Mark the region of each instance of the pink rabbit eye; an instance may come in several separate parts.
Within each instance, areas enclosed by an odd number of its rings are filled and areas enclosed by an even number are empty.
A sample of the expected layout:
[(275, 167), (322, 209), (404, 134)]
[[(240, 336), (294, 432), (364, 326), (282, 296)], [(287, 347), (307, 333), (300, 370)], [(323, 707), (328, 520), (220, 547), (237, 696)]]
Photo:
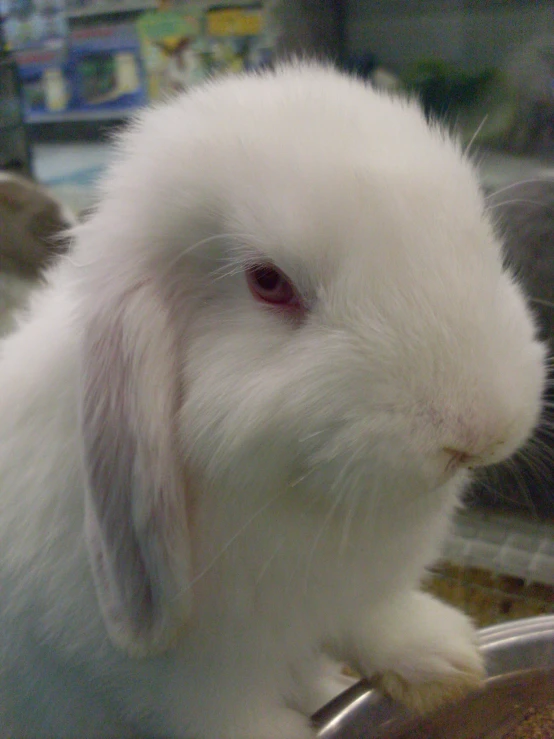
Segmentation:
[(254, 297), (263, 302), (272, 305), (284, 307), (301, 308), (301, 302), (294, 287), (284, 274), (272, 265), (254, 265), (246, 269), (246, 276), (248, 285)]

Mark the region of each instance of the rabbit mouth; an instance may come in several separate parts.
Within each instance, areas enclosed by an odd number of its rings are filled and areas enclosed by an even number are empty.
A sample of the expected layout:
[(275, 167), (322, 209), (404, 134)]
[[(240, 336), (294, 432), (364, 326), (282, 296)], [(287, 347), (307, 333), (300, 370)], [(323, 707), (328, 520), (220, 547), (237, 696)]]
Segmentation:
[(448, 447), (444, 447), (441, 452), (446, 458), (446, 462), (445, 469), (446, 473), (453, 476), (461, 469), (474, 470), (476, 467), (483, 466), (483, 463), (478, 456), (468, 451)]

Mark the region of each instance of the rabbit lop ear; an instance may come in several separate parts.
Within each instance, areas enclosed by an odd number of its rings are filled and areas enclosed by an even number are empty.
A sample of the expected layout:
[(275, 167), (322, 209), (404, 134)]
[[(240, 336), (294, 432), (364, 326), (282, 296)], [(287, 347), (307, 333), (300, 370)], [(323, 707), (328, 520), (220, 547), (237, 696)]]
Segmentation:
[(166, 649), (191, 613), (190, 574), (191, 561), (185, 493), (185, 476), (178, 449), (177, 420), (181, 395), (177, 354), (169, 312), (152, 279), (142, 279), (97, 302), (97, 307), (89, 308), (85, 323), (82, 374), (82, 428), (87, 479), (86, 534), (100, 607), (110, 636), (116, 644), (135, 654), (147, 654)]

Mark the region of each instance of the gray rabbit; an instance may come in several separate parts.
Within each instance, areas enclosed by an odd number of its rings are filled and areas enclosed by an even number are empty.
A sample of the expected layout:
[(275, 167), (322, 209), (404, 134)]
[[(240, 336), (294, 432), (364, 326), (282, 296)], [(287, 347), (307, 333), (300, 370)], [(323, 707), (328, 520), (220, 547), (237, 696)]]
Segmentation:
[(25, 308), (32, 292), (44, 278), (45, 272), (58, 256), (66, 252), (68, 248), (68, 238), (64, 236), (64, 231), (75, 222), (74, 216), (43, 187), (28, 179), (12, 173), (2, 172), (0, 176), (0, 338), (14, 329), (18, 312)]
[[(548, 343), (550, 355), (554, 357), (554, 177), (521, 182), (489, 194), (488, 203), (496, 218), (497, 226), (503, 238), (506, 262), (520, 279), (529, 297), (531, 306), (538, 319), (541, 338)], [(508, 465), (484, 472), (474, 488), (476, 501), (495, 506), (514, 505), (524, 509), (536, 516), (554, 516), (554, 407), (549, 407), (554, 401), (554, 372), (551, 371), (547, 390), (543, 424), (535, 433), (532, 448), (526, 457), (518, 457)]]
[(531, 153), (552, 148), (554, 144), (554, 34), (550, 33), (536, 37), (514, 51), (507, 61), (504, 70), (507, 81), (515, 97), (516, 108), (515, 117), (505, 142), (507, 148), (517, 153)]

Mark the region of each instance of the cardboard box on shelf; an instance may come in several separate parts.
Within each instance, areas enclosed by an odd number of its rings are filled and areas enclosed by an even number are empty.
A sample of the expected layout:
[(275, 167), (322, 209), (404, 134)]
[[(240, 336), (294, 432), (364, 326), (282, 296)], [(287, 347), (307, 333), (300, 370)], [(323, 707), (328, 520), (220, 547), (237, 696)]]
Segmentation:
[(67, 41), (68, 29), (64, 0), (0, 0), (0, 15), (3, 19), (5, 37), (9, 48), (15, 50), (22, 50), (36, 48), (62, 49)]
[(160, 10), (146, 13), (138, 19), (137, 26), (141, 43), (142, 54), (148, 81), (148, 92), (151, 100), (157, 100), (171, 93), (187, 89), (203, 79), (209, 70), (202, 35), (202, 9), (197, 6), (191, 6), (184, 10)]
[(72, 109), (77, 110), (115, 110), (119, 111), (134, 109), (146, 103), (147, 99), (144, 75), (140, 51), (140, 45), (134, 23), (121, 23), (75, 29), (70, 35), (69, 66), (71, 71), (72, 89)]
[(31, 121), (33, 114), (54, 113), (65, 111), (69, 108), (71, 100), (71, 86), (68, 74), (67, 56), (65, 50), (47, 49), (30, 49), (16, 53), (23, 93), (25, 119)]
[(206, 28), (208, 43), (210, 70), (211, 74), (236, 73), (246, 70), (260, 67), (268, 63), (271, 57), (271, 49), (265, 32), (265, 28), (263, 8), (261, 2), (247, 6), (234, 6), (216, 7), (208, 9), (206, 15)]

